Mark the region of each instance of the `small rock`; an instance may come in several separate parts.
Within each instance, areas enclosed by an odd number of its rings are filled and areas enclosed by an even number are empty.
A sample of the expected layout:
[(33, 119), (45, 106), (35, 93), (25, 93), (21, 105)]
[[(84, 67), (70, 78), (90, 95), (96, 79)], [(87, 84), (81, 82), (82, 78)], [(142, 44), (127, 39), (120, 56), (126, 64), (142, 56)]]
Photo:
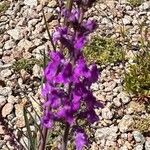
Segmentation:
[(105, 10), (107, 7), (108, 6), (102, 3), (100, 3), (99, 6), (101, 10)]
[(112, 22), (107, 18), (102, 18), (101, 24), (108, 24)]
[(37, 19), (33, 19), (28, 22), (28, 27), (32, 27), (33, 25), (33, 27), (37, 24), (39, 20)]
[(56, 7), (57, 3), (55, 0), (51, 0), (48, 4), (48, 7), (52, 7), (52, 8)]
[(122, 146), (122, 148), (121, 146), (119, 150), (128, 150), (128, 147), (125, 145)]
[(18, 44), (19, 51), (25, 50), (27, 52), (28, 51), (32, 51), (34, 47), (32, 42), (28, 40), (24, 39), (22, 39)]
[(118, 125), (120, 131), (122, 132), (126, 132), (131, 130), (131, 126), (134, 124), (134, 120), (133, 120), (132, 116), (129, 115), (125, 115), (121, 120)]
[(22, 29), (16, 28), (14, 29), (8, 30), (7, 33), (15, 40), (20, 40), (22, 38), (21, 31), (20, 30)]
[(139, 144), (135, 145), (135, 146), (134, 150), (143, 150), (143, 145), (142, 144)]
[[(113, 94), (109, 94), (111, 95), (106, 95), (106, 100), (108, 101), (112, 101), (114, 97)], [(107, 94), (108, 94), (108, 93), (107, 92)]]
[(132, 18), (131, 17), (126, 15), (126, 17), (125, 15), (123, 19), (122, 20), (124, 25), (130, 25), (132, 22)]
[(106, 81), (105, 86), (107, 88), (104, 89), (105, 91), (106, 92), (114, 91), (113, 90), (117, 85), (117, 83), (113, 81), (111, 81), (107, 83)]
[(41, 69), (36, 63), (33, 68), (33, 76), (36, 77), (40, 78), (41, 76)]
[(6, 103), (2, 109), (2, 116), (5, 117), (11, 113), (13, 109), (13, 104), (9, 103), (7, 103), (7, 105)]
[(97, 91), (99, 89), (99, 85), (97, 83), (93, 83), (91, 87), (94, 91)]
[(122, 103), (124, 104), (128, 103), (131, 99), (130, 98), (125, 92), (122, 92), (118, 94), (117, 97), (121, 99)]
[(0, 95), (0, 109), (3, 107), (6, 102), (6, 98), (5, 97)]
[(130, 143), (133, 139), (133, 136), (129, 131), (128, 136), (128, 140)]
[(23, 80), (24, 81), (30, 78), (30, 75), (26, 70), (22, 69), (20, 71), (21, 76)]
[(147, 141), (146, 139), (145, 146), (145, 150), (150, 150), (150, 137)]
[(32, 7), (37, 6), (38, 5), (38, 1), (36, 0), (25, 0), (24, 3), (24, 4), (29, 6)]
[(12, 89), (9, 87), (0, 87), (0, 95), (5, 96), (11, 95), (12, 93)]
[(128, 137), (128, 134), (127, 133), (123, 133), (122, 135), (121, 133), (121, 138), (125, 139), (126, 141)]
[(143, 135), (138, 131), (133, 131), (132, 133), (134, 138), (137, 143), (139, 143), (143, 144), (145, 141), (145, 139)]
[(109, 120), (113, 118), (113, 114), (112, 110), (111, 112), (109, 108), (103, 108), (102, 111), (102, 118), (104, 119), (108, 119)]
[(93, 93), (97, 100), (99, 100), (105, 102), (106, 100), (104, 96), (102, 95), (101, 95), (100, 91), (97, 91), (93, 92)]
[(150, 7), (150, 1), (149, 1), (142, 3), (142, 5), (138, 8), (141, 10), (148, 10)]
[(11, 40), (6, 41), (4, 45), (4, 49), (7, 50), (12, 49), (15, 45), (15, 43), (10, 39)]
[(18, 102), (18, 98), (17, 98), (12, 95), (10, 95), (7, 100), (8, 102), (13, 104)]
[(110, 127), (106, 127), (99, 129), (96, 130), (95, 137), (98, 139), (103, 140), (101, 139), (106, 139), (111, 141), (115, 141), (117, 139), (117, 135), (118, 127), (116, 126), (112, 126)]
[(116, 97), (116, 98), (113, 99), (113, 102), (115, 106), (120, 107), (121, 105), (120, 99)]
[(12, 73), (10, 69), (4, 69), (6, 70), (2, 70), (0, 74), (3, 78), (7, 78), (7, 77), (11, 76)]

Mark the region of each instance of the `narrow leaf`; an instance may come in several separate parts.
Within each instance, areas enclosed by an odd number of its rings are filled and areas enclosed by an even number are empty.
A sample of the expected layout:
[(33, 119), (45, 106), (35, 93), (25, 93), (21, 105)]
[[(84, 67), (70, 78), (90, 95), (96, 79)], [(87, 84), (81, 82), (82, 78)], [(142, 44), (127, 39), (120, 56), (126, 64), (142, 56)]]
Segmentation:
[(24, 106), (23, 112), (26, 126), (28, 135), (28, 137), (30, 145), (30, 150), (35, 150), (33, 138), (32, 140), (32, 133), (30, 127), (29, 120), (27, 116), (27, 111)]

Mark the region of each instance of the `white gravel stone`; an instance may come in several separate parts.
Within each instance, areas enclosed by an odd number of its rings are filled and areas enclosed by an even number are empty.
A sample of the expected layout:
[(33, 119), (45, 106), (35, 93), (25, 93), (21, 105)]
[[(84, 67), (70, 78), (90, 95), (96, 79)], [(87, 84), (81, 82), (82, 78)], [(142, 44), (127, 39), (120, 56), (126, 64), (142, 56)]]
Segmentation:
[(103, 108), (102, 111), (102, 118), (104, 119), (108, 119), (109, 120), (113, 118), (113, 113), (110, 109), (106, 107), (107, 108)]
[(134, 138), (137, 143), (142, 143), (142, 145), (145, 141), (145, 139), (144, 136), (138, 131), (133, 131), (132, 133)]
[(141, 144), (137, 144), (134, 149), (135, 150), (143, 150), (143, 145)]
[(118, 94), (117, 97), (121, 99), (122, 103), (125, 104), (129, 102), (130, 102), (131, 98), (124, 92), (122, 92)]
[(138, 8), (141, 10), (146, 10), (150, 9), (150, 1), (149, 1), (142, 3), (140, 7)]
[(5, 97), (0, 95), (0, 110), (1, 108), (6, 102), (6, 98)]
[(11, 87), (0, 87), (0, 95), (5, 96), (11, 95), (12, 94), (12, 90)]
[(6, 103), (2, 109), (2, 116), (5, 117), (11, 113), (13, 109), (13, 104), (9, 103), (7, 103), (7, 105)]
[(22, 37), (21, 33), (21, 29), (17, 28), (9, 30), (6, 32), (15, 40), (20, 40)]
[(12, 75), (12, 73), (10, 69), (4, 69), (6, 70), (2, 70), (0, 73), (0, 75), (4, 78), (6, 78)]
[(41, 69), (36, 63), (33, 67), (33, 76), (36, 77), (40, 78), (41, 76)]
[(99, 85), (97, 83), (93, 83), (91, 87), (94, 91), (97, 91), (99, 89)]
[(126, 16), (128, 15), (124, 16), (124, 18), (122, 20), (124, 25), (130, 25), (132, 21), (132, 20), (131, 16)]
[(107, 92), (113, 91), (113, 90), (117, 85), (117, 83), (113, 81), (109, 81), (111, 82), (106, 82), (105, 85), (106, 88), (104, 89), (106, 93)]
[(150, 150), (150, 139), (148, 139), (145, 143), (145, 150)]
[(129, 128), (134, 124), (134, 120), (133, 120), (132, 116), (128, 115), (125, 115), (121, 120), (118, 125), (120, 131), (122, 132), (126, 132), (132, 129)]
[(116, 126), (112, 126), (110, 127), (106, 127), (99, 129), (96, 130), (95, 137), (98, 139), (103, 140), (101, 139), (106, 139), (111, 141), (115, 141), (117, 139), (117, 135), (118, 127)]
[(125, 145), (122, 146), (122, 148), (121, 146), (119, 150), (128, 150), (128, 147)]
[(8, 50), (13, 48), (15, 44), (12, 40), (9, 40), (5, 42), (4, 47), (5, 50)]
[(37, 0), (24, 0), (24, 4), (29, 6), (32, 7), (37, 6), (38, 2)]
[(122, 106), (121, 105), (120, 99), (116, 97), (116, 98), (113, 99), (114, 105), (118, 107)]

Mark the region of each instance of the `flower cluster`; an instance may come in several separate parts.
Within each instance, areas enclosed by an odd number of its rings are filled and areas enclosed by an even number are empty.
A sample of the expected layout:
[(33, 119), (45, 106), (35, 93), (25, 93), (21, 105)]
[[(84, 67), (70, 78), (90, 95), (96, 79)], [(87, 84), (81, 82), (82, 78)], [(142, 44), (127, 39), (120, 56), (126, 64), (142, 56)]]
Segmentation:
[[(77, 120), (85, 118), (89, 123), (93, 123), (99, 119), (94, 109), (103, 106), (100, 102), (96, 101), (96, 98), (94, 97), (90, 88), (92, 84), (98, 80), (98, 70), (95, 64), (88, 66), (84, 57), (83, 53), (83, 49), (88, 40), (87, 38), (89, 34), (95, 30), (96, 26), (96, 22), (93, 20), (83, 20), (83, 12), (86, 9), (81, 9), (85, 2), (89, 8), (94, 1), (86, 0), (74, 0), (74, 6), (70, 12), (67, 8), (62, 8), (61, 16), (67, 20), (67, 24), (57, 27), (52, 37), (54, 43), (57, 47), (56, 51), (51, 51), (49, 55), (50, 55), (50, 60), (46, 67), (44, 71), (45, 81), (46, 81), (42, 91), (42, 93), (46, 101), (44, 104), (45, 109), (45, 114), (43, 117), (42, 122), (45, 127), (49, 128), (53, 127), (55, 122), (58, 121), (69, 124), (70, 127), (75, 127), (75, 138), (76, 146), (77, 150), (82, 150), (83, 146), (87, 144), (87, 138), (86, 134), (83, 129), (79, 125)], [(68, 55), (65, 55), (64, 51), (68, 50)]]

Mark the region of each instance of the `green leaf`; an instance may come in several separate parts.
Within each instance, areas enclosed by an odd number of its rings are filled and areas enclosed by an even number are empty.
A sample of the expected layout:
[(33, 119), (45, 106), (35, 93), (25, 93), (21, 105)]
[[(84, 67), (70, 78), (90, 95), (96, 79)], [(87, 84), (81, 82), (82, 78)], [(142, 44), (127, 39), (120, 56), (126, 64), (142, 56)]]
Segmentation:
[(24, 117), (27, 130), (29, 142), (29, 150), (36, 150), (34, 143), (34, 138), (32, 137), (32, 133), (30, 127), (29, 120), (27, 116), (27, 111), (25, 107), (24, 106), (23, 113)]

